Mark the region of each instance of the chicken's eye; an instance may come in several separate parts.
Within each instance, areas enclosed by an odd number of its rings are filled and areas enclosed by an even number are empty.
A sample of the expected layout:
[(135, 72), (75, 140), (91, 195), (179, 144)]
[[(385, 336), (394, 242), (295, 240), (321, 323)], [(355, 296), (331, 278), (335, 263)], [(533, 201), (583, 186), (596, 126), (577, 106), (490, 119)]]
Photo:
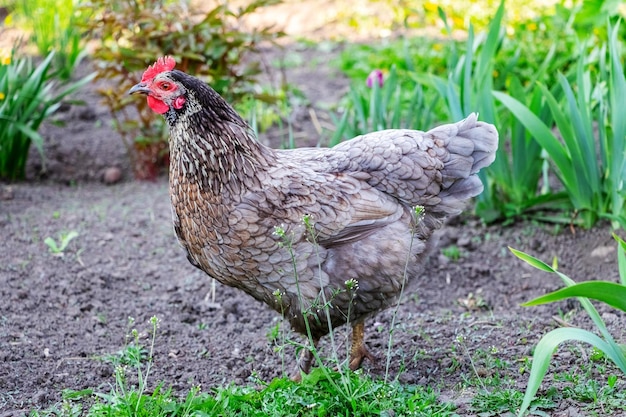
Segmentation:
[(166, 91), (171, 89), (171, 84), (166, 82), (162, 82), (164, 83), (161, 83), (160, 87), (162, 90), (166, 90)]

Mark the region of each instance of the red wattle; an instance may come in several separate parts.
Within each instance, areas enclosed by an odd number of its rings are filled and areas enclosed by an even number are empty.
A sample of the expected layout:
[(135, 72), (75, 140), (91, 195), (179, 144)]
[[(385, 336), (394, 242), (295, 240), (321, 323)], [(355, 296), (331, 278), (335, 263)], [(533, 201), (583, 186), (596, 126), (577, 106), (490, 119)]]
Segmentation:
[(180, 96), (176, 97), (173, 103), (173, 107), (176, 109), (180, 110), (183, 106), (185, 104), (186, 100), (184, 96)]
[(167, 112), (169, 108), (164, 102), (155, 98), (151, 96), (147, 96), (147, 102), (150, 108), (154, 111), (160, 114), (163, 114)]

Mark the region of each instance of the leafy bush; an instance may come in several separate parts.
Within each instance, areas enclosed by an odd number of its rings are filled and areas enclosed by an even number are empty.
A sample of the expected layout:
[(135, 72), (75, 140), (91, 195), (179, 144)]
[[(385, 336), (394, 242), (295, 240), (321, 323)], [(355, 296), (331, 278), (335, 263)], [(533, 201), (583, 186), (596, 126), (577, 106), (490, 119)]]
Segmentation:
[[(497, 72), (494, 68), (503, 46), (504, 36), (502, 23), (505, 5), (501, 4), (488, 29), (488, 33), (476, 35), (471, 24), (465, 45), (452, 40), (452, 30), (443, 11), (438, 10), (450, 38), (449, 42), (436, 48), (445, 51), (445, 60), (438, 55), (433, 69), (427, 59), (416, 59), (406, 56), (403, 60), (402, 73), (412, 84), (406, 81), (398, 81), (394, 69), (382, 89), (382, 95), (373, 89), (369, 106), (359, 89), (352, 87), (348, 97), (349, 105), (337, 127), (336, 136), (340, 134), (345, 138), (369, 130), (400, 127), (422, 129), (431, 124), (433, 120), (461, 120), (472, 112), (479, 112), (482, 119), (495, 124), (505, 131), (504, 123), (515, 123), (513, 118), (498, 120), (495, 101), (492, 95)], [(539, 157), (541, 150), (537, 143), (516, 126), (510, 127), (515, 134), (508, 143), (505, 135), (501, 135), (501, 140), (495, 165), (480, 174), (486, 184), (485, 191), (481, 196), (477, 208), (477, 213), (487, 221), (502, 217), (520, 213), (529, 201), (528, 197), (535, 195), (538, 181), (543, 167)], [(525, 96), (526, 92), (518, 78), (513, 77), (510, 87), (517, 95)], [(414, 123), (376, 123), (377, 120), (405, 121), (410, 114)], [(535, 94), (533, 101), (540, 105), (541, 98)], [(373, 100), (379, 96), (384, 99), (378, 104)]]
[(40, 55), (45, 56), (54, 50), (55, 54), (52, 65), (61, 79), (68, 80), (86, 53), (82, 39), (82, 33), (79, 27), (81, 22), (87, 17), (83, 14), (78, 13), (75, 0), (64, 0), (51, 2), (47, 0), (17, 0), (14, 5), (14, 20), (22, 24), (28, 29), (32, 30), (32, 40), (36, 45)]
[(618, 265), (621, 284), (603, 281), (589, 281), (576, 284), (572, 279), (543, 262), (525, 253), (510, 248), (513, 254), (537, 269), (556, 274), (562, 279), (567, 287), (545, 295), (524, 304), (530, 306), (553, 302), (573, 297), (577, 297), (599, 331), (602, 337), (591, 332), (577, 328), (559, 328), (551, 331), (543, 336), (535, 348), (530, 376), (523, 402), (518, 415), (521, 417), (528, 408), (538, 389), (547, 371), (551, 357), (557, 346), (567, 341), (580, 341), (590, 344), (602, 352), (626, 374), (626, 347), (622, 344), (618, 344), (609, 332), (599, 313), (591, 303), (588, 298), (597, 300), (622, 311), (626, 312), (626, 242), (614, 234), (618, 247)]
[(436, 39), (419, 36), (417, 37), (405, 37), (393, 40), (385, 40), (380, 42), (363, 44), (356, 43), (347, 45), (338, 58), (332, 62), (353, 81), (358, 82), (366, 78), (373, 68), (377, 68), (385, 70), (395, 67), (401, 82), (411, 80), (410, 74), (416, 72), (433, 73), (437, 75), (444, 75), (446, 71), (447, 56), (451, 49), (461, 42), (450, 39)]
[(559, 85), (566, 99), (560, 102), (544, 83), (538, 84), (557, 126), (560, 137), (553, 133), (551, 123), (540, 120), (536, 113), (513, 98), (501, 93), (495, 93), (497, 98), (506, 106), (544, 148), (556, 167), (556, 172), (565, 189), (575, 213), (580, 216), (585, 227), (590, 227), (600, 218), (607, 218), (613, 221), (615, 226), (626, 227), (626, 186), (623, 181), (626, 176), (626, 122), (623, 117), (621, 103), (626, 93), (626, 81), (618, 47), (618, 27), (609, 29), (610, 39), (608, 46), (603, 45), (595, 51), (600, 58), (599, 70), (595, 82), (592, 82), (592, 68), (587, 68), (586, 59), (582, 54), (578, 62), (574, 87), (563, 74), (559, 74)]
[(88, 76), (74, 83), (68, 84), (58, 90), (54, 81), (56, 73), (50, 70), (55, 53), (51, 52), (42, 62), (35, 66), (31, 58), (4, 57), (0, 63), (0, 178), (12, 180), (25, 178), (25, 167), (29, 149), (32, 142), (43, 157), (43, 139), (37, 131), (41, 123), (56, 111), (64, 97), (76, 90), (91, 80), (94, 76)]
[[(352, 88), (347, 98), (346, 112), (337, 122), (336, 136), (347, 137), (359, 127), (380, 128), (375, 124), (366, 125), (363, 120), (394, 120), (395, 115), (413, 112), (427, 120), (460, 120), (472, 112), (478, 112), (483, 120), (495, 124), (500, 131), (500, 145), (495, 163), (480, 173), (485, 188), (476, 205), (476, 213), (487, 222), (527, 215), (546, 221), (573, 222), (589, 227), (600, 217), (612, 219), (614, 226), (626, 224), (625, 189), (626, 165), (625, 147), (626, 123), (618, 116), (619, 98), (626, 94), (626, 87), (617, 46), (618, 28), (612, 30), (609, 47), (593, 46), (599, 38), (593, 34), (583, 45), (578, 41), (574, 25), (577, 10), (556, 6), (554, 15), (539, 16), (508, 27), (504, 25), (505, 7), (502, 1), (484, 33), (475, 33), (473, 24), (469, 25), (466, 43), (453, 40), (454, 29), (441, 7), (438, 13), (449, 39), (444, 45), (435, 40), (419, 40), (431, 50), (422, 56), (422, 48), (406, 48), (414, 42), (404, 39), (394, 47), (386, 46), (377, 49), (369, 45), (347, 50), (339, 63), (348, 74), (363, 74), (368, 62), (381, 65), (380, 59), (388, 59), (393, 68), (397, 64), (397, 90), (393, 95), (383, 94), (381, 103), (368, 102), (358, 88)], [(421, 83), (420, 101), (410, 101), (414, 85), (410, 81)], [(554, 191), (549, 173), (554, 169), (563, 186)], [(551, 130), (556, 122), (563, 142)], [(423, 129), (424, 125), (402, 127)], [(385, 102), (385, 97), (394, 97), (393, 101)], [(377, 113), (386, 113), (383, 119)]]
[(226, 3), (221, 2), (208, 11), (194, 10), (188, 1), (158, 0), (119, 0), (112, 2), (104, 0), (92, 0), (84, 5), (85, 9), (95, 10), (94, 15), (86, 28), (93, 38), (101, 40), (93, 55), (97, 61), (99, 77), (111, 80), (110, 86), (99, 90), (114, 117), (114, 127), (121, 135), (138, 178), (154, 176), (154, 171), (145, 171), (141, 164), (135, 164), (139, 159), (146, 157), (153, 162), (166, 151), (166, 132), (162, 118), (156, 118), (145, 102), (128, 96), (127, 91), (139, 81), (142, 73), (158, 56), (169, 55), (176, 59), (178, 69), (206, 79), (213, 88), (231, 102), (236, 102), (247, 96), (255, 94), (255, 77), (261, 72), (258, 63), (248, 58), (250, 54), (257, 52), (261, 43), (274, 40), (282, 34), (269, 27), (247, 31), (241, 29), (245, 18), (261, 8), (276, 4), (280, 0), (254, 0), (237, 9)]
[[(547, 188), (537, 197), (538, 180), (546, 175), (546, 167), (540, 146), (516, 120), (498, 108), (492, 94), (493, 89), (506, 87), (512, 95), (528, 102), (539, 116), (550, 122), (540, 90), (534, 87), (534, 78), (545, 78), (550, 68), (554, 68), (553, 53), (548, 53), (544, 61), (535, 65), (533, 74), (514, 73), (511, 69), (516, 68), (520, 55), (512, 55), (503, 28), (505, 10), (503, 1), (484, 34), (475, 34), (471, 23), (463, 52), (457, 52), (455, 46), (448, 60), (449, 73), (446, 78), (430, 74), (415, 74), (418, 80), (436, 91), (444, 101), (448, 116), (453, 120), (461, 119), (471, 112), (479, 112), (483, 119), (496, 125), (500, 131), (500, 144), (494, 164), (480, 174), (485, 185), (485, 191), (478, 199), (475, 212), (486, 222), (517, 216), (534, 206), (554, 199)], [(444, 14), (440, 11), (448, 33), (453, 33)], [(524, 84), (529, 85), (534, 89), (530, 90)]]

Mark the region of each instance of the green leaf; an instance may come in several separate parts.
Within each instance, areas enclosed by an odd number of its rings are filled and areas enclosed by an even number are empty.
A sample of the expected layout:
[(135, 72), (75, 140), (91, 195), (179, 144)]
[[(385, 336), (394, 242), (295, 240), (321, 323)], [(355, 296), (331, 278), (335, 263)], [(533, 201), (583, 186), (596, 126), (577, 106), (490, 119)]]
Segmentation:
[(52, 238), (51, 237), (47, 237), (44, 239), (44, 243), (49, 247), (50, 251), (51, 252), (57, 254), (55, 253), (60, 253), (61, 251), (57, 245), (56, 241)]
[(551, 357), (554, 351), (559, 344), (568, 341), (578, 341), (590, 344), (601, 351), (621, 369), (626, 373), (626, 359), (623, 352), (619, 346), (607, 343), (598, 336), (588, 331), (575, 328), (558, 328), (548, 333), (541, 338), (535, 349), (530, 375), (524, 398), (518, 414), (521, 417), (529, 407), (548, 369)]
[(19, 130), (26, 136), (30, 139), (35, 146), (42, 157), (44, 156), (43, 145), (44, 140), (42, 136), (37, 132), (24, 124), (19, 122), (15, 122), (15, 126)]
[[(624, 97), (626, 97), (626, 81), (619, 51), (621, 43), (618, 39), (619, 23), (613, 28), (609, 27), (610, 34), (609, 43), (609, 54), (611, 61), (611, 75), (609, 81), (609, 107), (612, 135), (610, 147), (605, 153), (609, 159), (608, 168), (608, 185), (610, 189), (612, 204), (612, 213), (621, 219), (613, 222), (615, 228), (617, 223), (626, 224), (626, 215), (625, 202), (626, 196), (624, 180), (626, 176), (626, 119), (623, 114), (622, 108)], [(622, 275), (622, 280), (626, 283), (626, 276)]]
[(513, 248), (509, 247), (509, 250), (516, 256), (520, 259), (524, 261), (534, 267), (540, 270), (553, 273), (556, 273), (557, 271), (542, 261), (532, 256), (520, 251)]
[(618, 242), (618, 266), (620, 278), (622, 285), (626, 285), (626, 242), (624, 240), (614, 233), (613, 235), (614, 239)]
[(615, 308), (626, 311), (626, 286), (611, 282), (603, 281), (586, 281), (549, 293), (522, 304), (522, 306), (534, 306), (554, 302), (573, 297), (583, 297), (601, 301)]
[(524, 104), (504, 93), (495, 91), (494, 90), (493, 95), (512, 112), (514, 116), (518, 119), (543, 147), (553, 159), (555, 163), (560, 170), (564, 167), (570, 166), (570, 162), (564, 147), (554, 135), (548, 126), (527, 108)]

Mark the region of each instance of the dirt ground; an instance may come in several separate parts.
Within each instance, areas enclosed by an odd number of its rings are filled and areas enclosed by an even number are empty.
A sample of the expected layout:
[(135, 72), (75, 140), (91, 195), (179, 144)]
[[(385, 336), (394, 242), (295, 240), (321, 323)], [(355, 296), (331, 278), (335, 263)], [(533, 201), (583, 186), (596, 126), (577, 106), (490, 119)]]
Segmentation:
[[(199, 385), (205, 390), (230, 383), (248, 384), (253, 373), (265, 381), (291, 371), (295, 353), (288, 347), (283, 358), (268, 335), (280, 320), (276, 313), (239, 291), (217, 284), (214, 289), (209, 278), (189, 264), (173, 233), (166, 177), (154, 182), (133, 182), (122, 142), (110, 126), (110, 117), (92, 88), (86, 88), (76, 96), (87, 103), (83, 106), (69, 106), (56, 116), (65, 126), (45, 125), (40, 132), (46, 137), (47, 172), (42, 177), (40, 157), (33, 152), (26, 181), (0, 185), (0, 235), (3, 241), (0, 253), (0, 416), (19, 415), (60, 402), (62, 389), (94, 388), (106, 393), (114, 383), (113, 366), (103, 358), (124, 348), (129, 332), (128, 320), (131, 316), (145, 343), (152, 315), (160, 319), (149, 386), (150, 390), (163, 380), (182, 396), (193, 386)], [(529, 373), (520, 373), (520, 367), (542, 334), (560, 325), (555, 319), (571, 312), (567, 319), (571, 324), (592, 328), (575, 301), (533, 308), (520, 308), (520, 303), (562, 286), (557, 277), (535, 271), (508, 253), (508, 245), (550, 261), (557, 255), (560, 269), (577, 280), (597, 278), (618, 281), (615, 244), (608, 224), (589, 231), (528, 222), (487, 226), (467, 214), (445, 226), (438, 247), (458, 246), (461, 256), (454, 262), (438, 251), (431, 256), (416, 292), (406, 296), (397, 314), (392, 350), (392, 375), (404, 383), (429, 385), (441, 391), (442, 399), (456, 403), (459, 415), (472, 415), (469, 402), (478, 389), (463, 383), (468, 378), (486, 379), (497, 373), (512, 379), (511, 388), (524, 389)], [(305, 66), (290, 70), (289, 80), (305, 92), (315, 109), (319, 102), (340, 97), (348, 82), (331, 69)], [(381, 377), (385, 372), (385, 356), (393, 311), (382, 312), (366, 325), (369, 346), (382, 360), (364, 363), (364, 371)], [(557, 350), (551, 372), (570, 371), (580, 363), (583, 350), (571, 346)], [(79, 233), (60, 257), (50, 253), (43, 239), (71, 231)], [(625, 340), (626, 316), (601, 307), (604, 318), (618, 340)], [(587, 416), (586, 403), (563, 401), (548, 413), (557, 416)], [(105, 185), (101, 180), (105, 168), (118, 166), (125, 176), (119, 184)], [(315, 134), (304, 108), (294, 125), (301, 137)], [(496, 370), (483, 358), (486, 351), (506, 365)], [(541, 391), (568, 383), (549, 378)], [(336, 331), (341, 347), (345, 350), (345, 330)], [(328, 59), (320, 51), (313, 51), (320, 63)], [(606, 375), (596, 375), (600, 385), (606, 384)], [(621, 375), (616, 387), (626, 388), (626, 383)]]

